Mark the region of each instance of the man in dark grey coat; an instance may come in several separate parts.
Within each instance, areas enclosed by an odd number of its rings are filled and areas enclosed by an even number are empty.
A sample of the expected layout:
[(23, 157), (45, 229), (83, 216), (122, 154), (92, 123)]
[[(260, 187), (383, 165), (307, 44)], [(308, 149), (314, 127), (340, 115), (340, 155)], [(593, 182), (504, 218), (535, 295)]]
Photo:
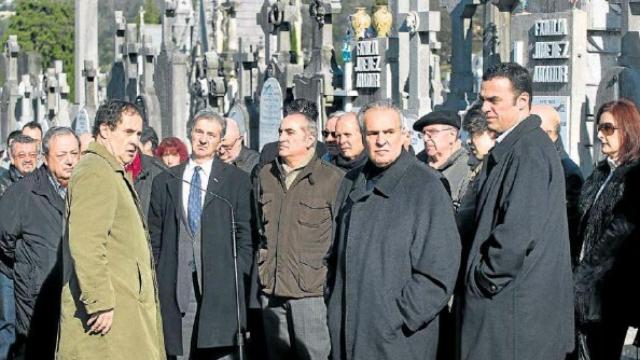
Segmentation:
[(365, 166), (349, 172), (341, 185), (337, 199), (336, 234), (329, 261), (334, 276), (329, 281), (328, 316), (333, 360), (360, 359), (364, 360), (375, 359), (429, 360), (436, 358), (439, 336), (439, 316), (451, 297), (457, 276), (461, 249), (452, 206), (439, 173), (423, 164), (402, 149), (404, 138), (400, 111), (387, 103), (375, 103), (362, 108), (359, 117), (366, 143), (369, 160)]
[(532, 89), (531, 77), (526, 69), (516, 63), (503, 63), (492, 67), (484, 74), (480, 95), (489, 128), (499, 134), (495, 146), (484, 160), (483, 168), (479, 176), (475, 234), (471, 247), (466, 271), (461, 334), (461, 355), (463, 360), (530, 360), (561, 360), (574, 346), (573, 293), (563, 171), (556, 149), (548, 137), (540, 128), (540, 118), (529, 114)]

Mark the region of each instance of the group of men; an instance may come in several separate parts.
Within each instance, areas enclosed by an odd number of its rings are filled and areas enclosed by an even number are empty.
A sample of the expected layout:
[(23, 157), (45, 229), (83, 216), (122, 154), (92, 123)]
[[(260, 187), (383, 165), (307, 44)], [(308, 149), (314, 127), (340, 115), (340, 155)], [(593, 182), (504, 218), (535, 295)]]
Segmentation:
[[(484, 74), (478, 105), (468, 111), (463, 124), (456, 113), (437, 110), (420, 118), (413, 126), (425, 141), (425, 151), (413, 156), (402, 111), (388, 102), (373, 102), (356, 113), (333, 113), (320, 131), (316, 105), (301, 98), (285, 104), (277, 143), (266, 144), (261, 155), (246, 149), (237, 124), (210, 110), (199, 111), (187, 125), (191, 152), (188, 162), (166, 169), (160, 165), (149, 183), (148, 206), (126, 168), (142, 148), (143, 117), (135, 105), (111, 99), (97, 111), (92, 142), (80, 159), (78, 138), (66, 128), (50, 129), (42, 140), (44, 165), (12, 187), (0, 199), (0, 243), (3, 283), (13, 275), (18, 312), (19, 355), (25, 358), (57, 358), (236, 359), (248, 326), (249, 353), (259, 359), (563, 359), (573, 348), (573, 304), (567, 198), (561, 148), (542, 131), (540, 118), (551, 120), (550, 133), (557, 138), (558, 120), (541, 110), (540, 117), (531, 115), (531, 74), (515, 63), (495, 65)], [(31, 150), (20, 150), (21, 139), (10, 151), (17, 170)], [(468, 132), (471, 154), (459, 138), (461, 128)], [(325, 146), (317, 142), (321, 130)]]

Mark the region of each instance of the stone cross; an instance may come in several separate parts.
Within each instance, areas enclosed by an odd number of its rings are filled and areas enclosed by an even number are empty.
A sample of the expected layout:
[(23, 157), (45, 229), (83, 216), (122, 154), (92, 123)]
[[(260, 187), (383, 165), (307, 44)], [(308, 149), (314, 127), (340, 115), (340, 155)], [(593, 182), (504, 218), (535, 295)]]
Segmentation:
[(6, 82), (18, 82), (18, 56), (20, 51), (20, 47), (18, 43), (16, 35), (10, 35), (5, 45), (6, 77)]
[(84, 104), (85, 95), (82, 80), (82, 65), (85, 60), (91, 60), (98, 66), (98, 0), (75, 0), (75, 34), (74, 61), (75, 67), (74, 71), (75, 79), (75, 101), (79, 104)]
[(141, 54), (143, 58), (143, 76), (141, 80), (141, 86), (144, 90), (144, 92), (155, 91), (154, 84), (155, 66), (155, 62), (158, 55), (158, 50), (154, 48), (151, 42), (151, 38), (147, 36), (143, 36), (142, 48), (141, 49)]
[(277, 26), (270, 20), (272, 13), (272, 7), (276, 0), (264, 0), (264, 2), (260, 12), (257, 16), (257, 21), (260, 25), (264, 33), (265, 53), (265, 63), (269, 63), (273, 55), (275, 54), (277, 46)]
[(244, 42), (241, 37), (239, 40), (239, 45), (240, 51), (235, 54), (235, 62), (238, 69), (238, 81), (239, 85), (238, 94), (240, 99), (253, 98), (257, 90), (257, 84), (258, 80), (257, 73), (258, 66), (257, 61), (257, 55), (252, 46), (244, 46)]
[[(333, 22), (334, 16), (339, 15), (342, 9), (340, 1), (332, 0), (315, 0), (310, 3), (309, 8), (310, 15), (312, 19), (313, 29), (313, 38), (312, 42), (313, 46), (312, 50), (311, 63), (317, 65), (313, 72), (318, 73), (331, 70), (330, 68), (331, 64), (324, 61), (314, 61), (316, 59), (331, 60), (330, 56), (333, 49)], [(329, 54), (329, 59), (326, 56), (327, 51)]]
[[(82, 74), (83, 75), (86, 94), (86, 98), (85, 107), (89, 113), (89, 115), (93, 115), (97, 107), (98, 101), (96, 91), (96, 78), (97, 72), (94, 65), (92, 61), (89, 60), (84, 62), (84, 66)], [(93, 113), (90, 112), (92, 109)]]
[[(431, 34), (440, 30), (440, 13), (436, 11), (430, 11), (428, 2), (417, 0), (411, 0), (408, 11), (402, 8), (398, 8), (407, 12), (400, 12), (399, 22), (401, 25), (400, 30), (409, 34), (409, 71), (410, 75), (408, 80), (409, 86), (409, 95), (407, 107), (409, 113), (412, 113), (418, 117), (424, 115), (432, 110), (431, 87), (430, 72), (432, 55), (431, 50)], [(402, 57), (398, 60), (402, 61)]]
[(0, 128), (2, 139), (5, 139), (9, 132), (16, 129), (16, 122), (15, 113), (17, 101), (19, 97), (18, 86), (18, 56), (20, 52), (20, 47), (17, 40), (17, 36), (11, 34), (5, 44), (5, 72), (6, 80), (3, 88), (2, 97), (1, 111)]
[(123, 61), (123, 55), (126, 38), (127, 23), (122, 11), (114, 11), (115, 19), (115, 38), (114, 45), (115, 43), (114, 52), (114, 61), (116, 62)]
[(444, 105), (447, 108), (453, 110), (463, 110), (476, 98), (473, 90), (474, 78), (471, 65), (472, 41), (472, 35), (471, 18), (475, 12), (476, 6), (480, 4), (480, 0), (441, 0), (451, 18), (452, 40), (452, 49), (451, 62), (452, 68), (450, 88), (450, 92)]
[(20, 82), (18, 87), (21, 98), (21, 109), (19, 121), (22, 124), (26, 123), (30, 121), (34, 120), (33, 107), (32, 94), (33, 96), (33, 88), (31, 82), (31, 76), (28, 74), (23, 74)]
[(50, 121), (54, 121), (58, 113), (58, 87), (59, 89), (57, 76), (55, 68), (49, 68), (46, 73), (47, 105), (47, 119)]
[(139, 87), (138, 83), (139, 73), (138, 61), (141, 45), (138, 40), (138, 30), (136, 24), (127, 24), (126, 41), (124, 51), (127, 77), (126, 92), (127, 96), (130, 101), (135, 101), (139, 93)]
[(69, 114), (69, 100), (70, 88), (67, 82), (67, 73), (58, 73), (58, 87), (59, 93), (58, 112), (56, 118), (55, 125), (62, 126), (71, 127), (71, 120)]

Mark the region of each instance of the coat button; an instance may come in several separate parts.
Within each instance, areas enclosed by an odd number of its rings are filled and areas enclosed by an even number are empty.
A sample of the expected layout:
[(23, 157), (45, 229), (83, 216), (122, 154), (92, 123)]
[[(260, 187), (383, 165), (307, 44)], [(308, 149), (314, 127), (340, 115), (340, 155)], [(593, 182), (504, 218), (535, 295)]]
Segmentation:
[(491, 285), (490, 288), (491, 292), (496, 292), (497, 290), (497, 289), (496, 285)]

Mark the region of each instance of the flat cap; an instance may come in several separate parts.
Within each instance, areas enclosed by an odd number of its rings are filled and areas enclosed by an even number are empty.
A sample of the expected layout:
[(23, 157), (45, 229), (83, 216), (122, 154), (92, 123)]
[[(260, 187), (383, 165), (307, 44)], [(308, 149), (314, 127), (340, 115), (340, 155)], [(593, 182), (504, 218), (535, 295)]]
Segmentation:
[(423, 116), (419, 119), (413, 124), (413, 129), (416, 131), (421, 131), (425, 126), (439, 124), (452, 126), (460, 130), (461, 124), (461, 120), (459, 115), (455, 111), (447, 110), (437, 110)]

